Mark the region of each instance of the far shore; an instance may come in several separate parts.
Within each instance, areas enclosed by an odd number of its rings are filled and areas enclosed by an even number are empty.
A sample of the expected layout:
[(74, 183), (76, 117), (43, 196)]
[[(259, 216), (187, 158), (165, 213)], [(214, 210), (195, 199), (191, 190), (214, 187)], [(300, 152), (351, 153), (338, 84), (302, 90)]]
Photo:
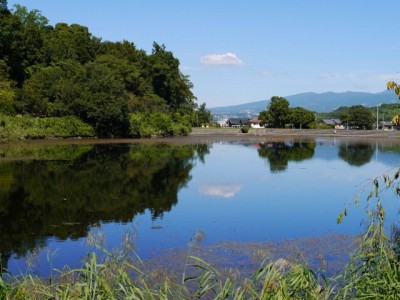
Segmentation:
[(251, 128), (248, 133), (241, 133), (239, 128), (192, 128), (192, 132), (188, 136), (170, 137), (143, 138), (139, 139), (129, 138), (54, 138), (35, 139), (13, 140), (6, 140), (0, 141), (0, 145), (15, 144), (40, 144), (44, 145), (65, 144), (113, 144), (118, 143), (122, 144), (137, 143), (172, 143), (189, 144), (223, 140), (232, 141), (248, 140), (252, 141), (279, 140), (290, 138), (339, 138), (356, 140), (363, 139), (373, 139), (391, 141), (400, 141), (400, 130), (387, 131), (377, 130), (336, 130), (336, 132), (332, 129), (287, 129), (265, 128), (256, 129)]
[(241, 133), (239, 128), (193, 128), (189, 136), (194, 137), (210, 137), (214, 136), (219, 138), (224, 137), (237, 137), (242, 138), (247, 137), (258, 138), (256, 137), (265, 138), (269, 137), (274, 138), (299, 137), (330, 137), (351, 138), (353, 139), (358, 138), (391, 139), (400, 139), (400, 130), (385, 131), (379, 130), (345, 130), (323, 129), (287, 129), (265, 128), (256, 129), (252, 128), (246, 133)]

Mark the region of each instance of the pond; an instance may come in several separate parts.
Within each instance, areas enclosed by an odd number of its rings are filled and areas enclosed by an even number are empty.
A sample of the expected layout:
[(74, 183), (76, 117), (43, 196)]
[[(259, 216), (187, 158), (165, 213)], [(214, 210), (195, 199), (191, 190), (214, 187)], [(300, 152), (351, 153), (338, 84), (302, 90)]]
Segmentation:
[[(81, 265), (94, 240), (110, 249), (123, 243), (124, 237), (129, 236), (133, 241), (136, 253), (143, 259), (159, 256), (173, 249), (184, 249), (196, 235), (201, 234), (201, 245), (210, 246), (225, 242), (279, 242), (301, 238), (325, 238), (337, 234), (356, 234), (362, 232), (366, 194), (372, 189), (371, 179), (400, 165), (400, 143), (396, 140), (370, 140), (354, 141), (347, 139), (324, 138), (288, 139), (278, 140), (237, 141), (217, 141), (193, 143), (158, 142), (73, 144), (14, 144), (0, 145), (0, 243), (1, 265), (14, 274), (25, 273), (35, 259), (34, 273), (46, 275), (51, 268), (61, 269), (66, 265), (76, 267)], [(389, 221), (396, 222), (398, 208), (394, 200), (389, 206)], [(349, 214), (340, 225), (335, 222), (340, 212), (346, 206)], [(353, 204), (357, 194), (360, 198), (360, 208)]]

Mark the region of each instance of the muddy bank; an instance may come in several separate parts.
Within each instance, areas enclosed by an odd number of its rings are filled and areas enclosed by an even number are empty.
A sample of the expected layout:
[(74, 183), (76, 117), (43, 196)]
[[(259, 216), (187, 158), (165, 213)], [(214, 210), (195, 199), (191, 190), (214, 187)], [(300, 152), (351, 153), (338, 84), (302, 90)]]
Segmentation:
[(283, 259), (290, 264), (295, 262), (307, 265), (316, 271), (322, 271), (328, 276), (333, 276), (341, 271), (356, 249), (355, 235), (334, 234), (322, 237), (302, 238), (273, 242), (236, 242), (228, 241), (208, 246), (197, 245), (190, 248), (171, 249), (162, 254), (154, 253), (151, 259), (146, 260), (144, 264), (147, 270), (152, 271), (160, 271), (164, 270), (171, 274), (180, 275), (184, 269), (187, 255), (191, 255), (202, 259), (221, 272), (235, 273), (239, 278), (249, 277), (260, 265), (263, 261), (274, 262), (280, 259)]

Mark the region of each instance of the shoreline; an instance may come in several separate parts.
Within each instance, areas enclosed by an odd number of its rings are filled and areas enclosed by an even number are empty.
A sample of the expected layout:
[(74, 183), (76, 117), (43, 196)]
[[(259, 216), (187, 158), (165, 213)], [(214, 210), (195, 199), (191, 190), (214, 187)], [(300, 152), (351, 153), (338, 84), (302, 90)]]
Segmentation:
[(241, 141), (245, 140), (250, 141), (280, 140), (290, 138), (297, 138), (301, 139), (308, 138), (336, 138), (358, 140), (374, 139), (378, 140), (395, 141), (400, 141), (400, 130), (387, 131), (367, 130), (337, 130), (335, 134), (334, 129), (326, 129), (322, 130), (316, 129), (287, 129), (263, 128), (257, 129), (251, 128), (248, 133), (241, 133), (238, 128), (192, 128), (192, 132), (187, 136), (144, 138), (134, 139), (136, 138), (84, 138), (80, 137), (76, 138), (53, 138), (33, 139), (11, 140), (4, 140), (0, 141), (0, 147), (15, 144), (21, 144), (32, 145), (36, 144), (47, 145), (84, 144), (114, 144), (118, 143), (122, 144), (139, 143), (169, 143), (190, 144), (202, 142), (221, 141), (221, 140), (232, 141)]
[(276, 137), (288, 136), (295, 137), (307, 136), (320, 137), (345, 137), (380, 138), (400, 138), (400, 130), (387, 131), (377, 130), (336, 130), (336, 132), (332, 129), (287, 129), (265, 128), (256, 129), (250, 128), (248, 133), (241, 133), (238, 128), (192, 128), (192, 132), (188, 136), (200, 136), (219, 135), (217, 136), (226, 135), (231, 136), (233, 135), (242, 137), (247, 136), (259, 136), (263, 137), (267, 136)]

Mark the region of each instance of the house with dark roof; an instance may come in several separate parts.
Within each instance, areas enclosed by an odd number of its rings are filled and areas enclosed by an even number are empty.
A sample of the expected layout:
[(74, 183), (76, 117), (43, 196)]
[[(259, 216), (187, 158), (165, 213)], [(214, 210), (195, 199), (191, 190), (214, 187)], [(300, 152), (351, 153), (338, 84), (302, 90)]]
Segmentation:
[(378, 128), (381, 130), (388, 131), (392, 131), (394, 129), (394, 125), (392, 121), (380, 121), (378, 124)]
[(339, 118), (333, 118), (331, 119), (321, 119), (321, 123), (330, 126), (332, 126), (332, 128), (339, 129), (345, 129), (345, 126), (344, 126)]
[(238, 127), (236, 128), (242, 127), (248, 125), (250, 125), (250, 122), (248, 118), (229, 118), (227, 121), (228, 127)]

